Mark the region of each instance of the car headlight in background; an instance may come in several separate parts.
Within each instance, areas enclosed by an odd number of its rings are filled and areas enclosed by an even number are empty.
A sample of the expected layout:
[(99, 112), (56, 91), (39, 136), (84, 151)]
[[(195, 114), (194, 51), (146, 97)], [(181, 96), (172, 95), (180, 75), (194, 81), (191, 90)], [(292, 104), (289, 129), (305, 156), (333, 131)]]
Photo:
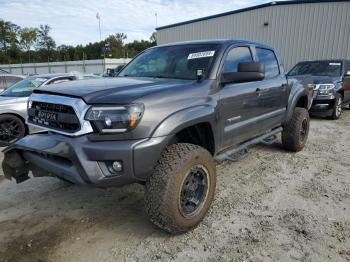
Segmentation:
[(334, 88), (335, 90), (335, 85), (333, 84), (320, 84), (318, 88), (318, 91), (320, 95), (327, 95), (333, 92)]
[(27, 109), (32, 108), (32, 102), (33, 104), (32, 100), (29, 99), (27, 103)]
[(307, 87), (313, 90), (317, 90), (317, 85), (313, 84), (308, 84)]
[(137, 126), (141, 119), (144, 111), (144, 104), (133, 104), (126, 106), (94, 106), (90, 108), (85, 117), (85, 119), (91, 121), (98, 130), (103, 133), (122, 133), (130, 130)]

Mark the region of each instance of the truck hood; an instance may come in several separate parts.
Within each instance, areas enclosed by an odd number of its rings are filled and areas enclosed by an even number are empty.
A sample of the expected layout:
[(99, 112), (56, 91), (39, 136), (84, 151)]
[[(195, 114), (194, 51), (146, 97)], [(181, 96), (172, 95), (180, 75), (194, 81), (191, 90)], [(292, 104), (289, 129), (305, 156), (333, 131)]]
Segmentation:
[(141, 97), (154, 93), (168, 90), (174, 88), (182, 89), (196, 82), (192, 80), (162, 79), (154, 78), (140, 78), (118, 77), (116, 78), (110, 78), (86, 80), (67, 82), (55, 85), (44, 86), (35, 90), (34, 93), (48, 94), (82, 98), (87, 104), (127, 104)]
[(341, 81), (341, 78), (340, 77), (336, 77), (320, 76), (312, 76), (312, 77), (314, 84), (335, 84)]
[(308, 76), (312, 79), (314, 85), (315, 84), (335, 84), (341, 81), (341, 77), (339, 75), (339, 77), (321, 76), (303, 75), (299, 75), (295, 76), (290, 76), (287, 78), (292, 78), (299, 79)]

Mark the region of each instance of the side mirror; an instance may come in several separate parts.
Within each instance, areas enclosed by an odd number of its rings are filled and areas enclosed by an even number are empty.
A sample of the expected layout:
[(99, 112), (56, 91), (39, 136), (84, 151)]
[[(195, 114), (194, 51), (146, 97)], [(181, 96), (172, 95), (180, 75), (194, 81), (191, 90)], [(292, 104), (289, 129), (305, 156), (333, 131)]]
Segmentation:
[(222, 84), (235, 83), (240, 83), (249, 82), (260, 81), (264, 79), (265, 77), (265, 69), (264, 64), (257, 62), (246, 62), (242, 63), (238, 63), (238, 72), (227, 72), (222, 74), (221, 78), (221, 82)]
[(123, 69), (125, 65), (119, 65), (115, 68), (115, 72), (118, 73)]

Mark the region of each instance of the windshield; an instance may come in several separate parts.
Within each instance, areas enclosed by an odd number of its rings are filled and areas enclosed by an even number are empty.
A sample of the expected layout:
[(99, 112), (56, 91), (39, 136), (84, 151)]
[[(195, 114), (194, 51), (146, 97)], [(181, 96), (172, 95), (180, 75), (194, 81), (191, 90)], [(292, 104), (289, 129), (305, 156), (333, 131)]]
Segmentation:
[(330, 76), (332, 77), (341, 76), (342, 68), (342, 63), (340, 62), (322, 61), (320, 62), (303, 62), (298, 64), (289, 72), (288, 76), (303, 75), (324, 76)]
[(197, 69), (202, 69), (204, 73), (204, 78), (206, 78), (209, 74), (220, 45), (214, 44), (207, 44), (205, 45), (182, 45), (153, 48), (146, 51), (137, 57), (126, 66), (118, 75), (122, 77), (143, 77), (166, 78), (170, 78), (192, 80), (197, 80)]
[(40, 87), (46, 80), (47, 82), (48, 78), (30, 77), (16, 83), (7, 89), (2, 93), (1, 92), (1, 96), (10, 97), (27, 97), (31, 95), (34, 89)]

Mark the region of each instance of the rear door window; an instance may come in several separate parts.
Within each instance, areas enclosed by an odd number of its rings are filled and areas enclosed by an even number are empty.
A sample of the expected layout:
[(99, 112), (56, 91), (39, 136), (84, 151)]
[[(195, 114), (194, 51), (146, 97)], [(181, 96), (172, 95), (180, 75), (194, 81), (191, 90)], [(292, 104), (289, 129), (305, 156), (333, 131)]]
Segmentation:
[(21, 80), (22, 80), (22, 78), (14, 76), (7, 76), (5, 77), (6, 79), (6, 84), (7, 88), (13, 85)]
[(4, 76), (0, 76), (0, 92), (4, 90), (6, 88), (5, 84), (5, 80)]
[(252, 62), (253, 60), (251, 52), (249, 47), (235, 47), (230, 50), (226, 57), (224, 64), (224, 72), (237, 72), (238, 70), (238, 64), (244, 62)]
[(276, 57), (273, 51), (268, 49), (258, 48), (256, 48), (256, 52), (257, 56), (259, 62), (264, 64), (265, 66), (265, 79), (268, 79), (273, 78), (279, 75), (280, 74), (279, 67)]

